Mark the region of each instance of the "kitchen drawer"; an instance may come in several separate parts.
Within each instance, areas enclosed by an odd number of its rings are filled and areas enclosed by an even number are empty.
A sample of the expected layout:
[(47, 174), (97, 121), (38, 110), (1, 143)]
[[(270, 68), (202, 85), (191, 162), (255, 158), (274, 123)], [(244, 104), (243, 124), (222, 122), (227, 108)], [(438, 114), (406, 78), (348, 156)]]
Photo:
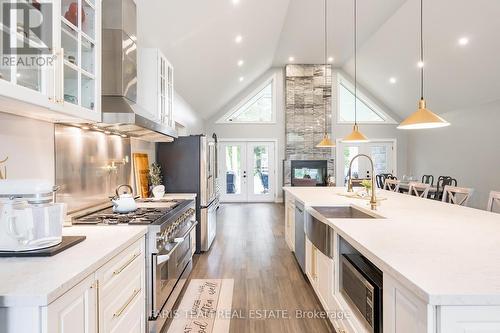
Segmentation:
[[(123, 284), (104, 297), (100, 295), (99, 312), (99, 322), (100, 332), (144, 332), (145, 328), (145, 316), (144, 290), (143, 275), (137, 274), (133, 277), (131, 277)], [(134, 331), (132, 327), (138, 327)]]
[(144, 275), (145, 267), (145, 249), (144, 239), (142, 238), (114, 257), (99, 269), (97, 275), (99, 282), (99, 291), (101, 297), (106, 297), (108, 293), (112, 292), (115, 288), (117, 286), (123, 287), (133, 277), (139, 275)]

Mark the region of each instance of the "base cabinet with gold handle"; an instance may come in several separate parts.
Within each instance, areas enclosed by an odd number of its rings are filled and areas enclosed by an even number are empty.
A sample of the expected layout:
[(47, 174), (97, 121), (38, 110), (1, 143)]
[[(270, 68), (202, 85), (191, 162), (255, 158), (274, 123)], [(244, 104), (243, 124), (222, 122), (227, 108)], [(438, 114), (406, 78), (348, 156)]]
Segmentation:
[(37, 333), (103, 333), (112, 332), (145, 333), (146, 329), (145, 272), (145, 241), (143, 237), (118, 254), (109, 261), (47, 306), (39, 308), (13, 308), (6, 314), (15, 323), (0, 331), (10, 333), (24, 332)]

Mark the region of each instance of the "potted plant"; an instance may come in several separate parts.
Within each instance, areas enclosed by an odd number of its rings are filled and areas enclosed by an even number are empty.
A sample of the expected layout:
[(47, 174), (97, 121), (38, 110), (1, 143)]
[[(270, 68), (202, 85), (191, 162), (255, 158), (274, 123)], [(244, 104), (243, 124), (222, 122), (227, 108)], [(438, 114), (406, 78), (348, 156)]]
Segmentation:
[(371, 193), (372, 188), (372, 184), (371, 180), (365, 179), (366, 180), (362, 180), (361, 184), (365, 190), (368, 195), (372, 194)]
[(149, 179), (152, 189), (152, 193), (154, 198), (156, 199), (160, 199), (164, 196), (165, 192), (165, 187), (162, 183), (162, 177), (161, 166), (157, 163), (153, 163), (150, 168), (149, 171)]

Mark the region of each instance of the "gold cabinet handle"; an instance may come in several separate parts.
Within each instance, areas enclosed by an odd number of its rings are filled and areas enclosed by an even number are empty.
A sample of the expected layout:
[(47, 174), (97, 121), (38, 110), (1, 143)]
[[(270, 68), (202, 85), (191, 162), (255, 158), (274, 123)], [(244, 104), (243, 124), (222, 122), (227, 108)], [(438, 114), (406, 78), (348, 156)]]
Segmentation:
[(121, 273), (124, 269), (132, 263), (140, 254), (135, 253), (124, 265), (123, 265), (118, 269), (113, 272), (113, 275), (117, 275)]
[(125, 311), (128, 306), (140, 292), (142, 290), (140, 289), (135, 289), (133, 293), (129, 298), (125, 304), (116, 312), (114, 313), (113, 317), (119, 317)]

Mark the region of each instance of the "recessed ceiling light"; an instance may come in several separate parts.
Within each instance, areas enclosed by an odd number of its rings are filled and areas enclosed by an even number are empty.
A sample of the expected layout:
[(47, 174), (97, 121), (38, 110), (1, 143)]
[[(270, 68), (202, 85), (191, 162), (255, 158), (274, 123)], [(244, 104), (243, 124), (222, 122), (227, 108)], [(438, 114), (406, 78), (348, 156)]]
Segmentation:
[(330, 57), (327, 59), (329, 63), (332, 63), (334, 60), (334, 58), (332, 57)]
[(395, 77), (391, 77), (389, 80), (390, 83), (393, 84), (397, 83), (397, 79)]
[(244, 81), (244, 77), (239, 77), (239, 81), (241, 82)]
[(20, 73), (16, 73), (16, 77), (20, 77), (22, 75)]
[(288, 59), (289, 62), (292, 62), (296, 59), (292, 56), (290, 56)]
[(244, 62), (243, 60), (238, 60), (237, 64), (239, 67), (243, 66)]
[(242, 42), (242, 38), (244, 38), (240, 35), (237, 35), (235, 38), (235, 42), (239, 44), (240, 43)]
[(466, 37), (461, 37), (460, 39), (459, 37), (458, 44), (461, 46), (465, 46), (469, 43), (469, 39)]
[(235, 5), (239, 4), (240, 1), (238, 0), (232, 0), (232, 3)]
[(419, 61), (417, 64), (418, 67), (420, 68), (424, 67), (424, 62), (423, 61)]

